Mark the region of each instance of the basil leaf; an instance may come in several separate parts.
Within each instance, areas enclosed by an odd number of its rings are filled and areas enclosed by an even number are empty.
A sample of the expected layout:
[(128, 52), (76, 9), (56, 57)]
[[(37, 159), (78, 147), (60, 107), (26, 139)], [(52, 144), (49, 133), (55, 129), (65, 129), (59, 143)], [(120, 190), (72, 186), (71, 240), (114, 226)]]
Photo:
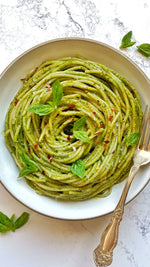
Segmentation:
[(55, 106), (57, 107), (60, 103), (61, 100), (63, 96), (63, 89), (61, 85), (59, 80), (56, 80), (52, 87), (52, 101), (55, 108)]
[(85, 172), (85, 165), (83, 160), (79, 159), (75, 162), (74, 162), (71, 169), (72, 173), (76, 175), (82, 179), (84, 178)]
[[(6, 227), (8, 232), (10, 230), (12, 229), (12, 222), (11, 221), (4, 213), (0, 212), (0, 226), (1, 224), (0, 230), (1, 228), (0, 233), (3, 228), (3, 231)], [(5, 227), (2, 227), (3, 226)]]
[(14, 228), (17, 229), (21, 227), (26, 223), (27, 223), (27, 222), (29, 219), (29, 214), (27, 212), (23, 212), (19, 218), (18, 217), (14, 224)]
[(53, 103), (51, 102), (47, 103), (49, 104), (38, 104), (29, 109), (28, 112), (32, 112), (41, 116), (42, 116), (52, 113), (55, 109), (55, 107)]
[(127, 146), (133, 146), (137, 145), (140, 138), (140, 135), (142, 134), (138, 133), (132, 133), (132, 134), (127, 137), (126, 137), (125, 141), (126, 141)]
[(121, 45), (120, 48), (124, 48), (133, 46), (136, 42), (131, 42), (132, 32), (133, 31), (130, 31), (125, 35), (124, 36), (122, 39)]
[(38, 169), (39, 168), (25, 167), (20, 171), (20, 172), (18, 177), (22, 177), (26, 175), (37, 171)]
[(138, 46), (137, 47), (139, 52), (143, 54), (144, 56), (149, 57), (150, 57), (150, 44), (148, 43), (144, 43)]
[(18, 177), (21, 177), (33, 172), (37, 171), (38, 169), (38, 168), (35, 163), (31, 160), (30, 159), (26, 154), (25, 152), (24, 154), (23, 150), (21, 156), (22, 160), (26, 165), (20, 172)]
[(29, 214), (25, 212), (23, 212), (19, 218), (15, 221), (14, 222), (15, 216), (15, 214), (12, 215), (10, 219), (4, 214), (5, 213), (0, 212), (0, 232), (3, 233), (7, 233), (5, 232), (12, 230), (10, 231), (15, 231), (15, 229), (17, 229), (21, 227), (27, 222), (29, 218)]
[(37, 168), (36, 164), (28, 157), (26, 153), (22, 151), (21, 156), (22, 160), (27, 166), (32, 168), (35, 169)]
[(87, 143), (90, 143), (91, 141), (86, 132), (84, 131), (73, 131), (73, 134), (75, 138)]
[(74, 131), (79, 131), (84, 127), (87, 117), (87, 115), (85, 115), (82, 117), (74, 123), (73, 130)]
[(0, 233), (5, 233), (10, 230), (8, 227), (0, 223)]

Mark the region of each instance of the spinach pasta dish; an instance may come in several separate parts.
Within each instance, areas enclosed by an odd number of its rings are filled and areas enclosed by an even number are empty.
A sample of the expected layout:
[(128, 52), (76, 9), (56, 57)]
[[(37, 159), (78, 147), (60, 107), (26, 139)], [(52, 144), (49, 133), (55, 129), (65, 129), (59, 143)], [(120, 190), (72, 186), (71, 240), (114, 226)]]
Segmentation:
[(77, 201), (88, 199), (95, 197), (103, 197), (109, 195), (113, 185), (120, 182), (127, 177), (130, 168), (132, 163), (132, 159), (139, 137), (140, 126), (142, 118), (141, 104), (139, 96), (132, 84), (127, 80), (114, 71), (103, 65), (89, 60), (75, 57), (68, 57), (54, 60), (48, 60), (29, 72), (26, 77), (21, 79), (23, 83), (10, 105), (6, 116), (5, 125), (5, 141), (16, 163), (20, 170), (19, 177), (25, 177), (26, 182), (39, 194), (60, 199)]

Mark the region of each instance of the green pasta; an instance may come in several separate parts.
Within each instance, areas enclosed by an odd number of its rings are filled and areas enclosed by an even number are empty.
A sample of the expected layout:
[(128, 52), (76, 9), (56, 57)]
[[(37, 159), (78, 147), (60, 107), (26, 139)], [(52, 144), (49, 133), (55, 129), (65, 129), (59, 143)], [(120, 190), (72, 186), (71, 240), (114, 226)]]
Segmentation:
[[(132, 163), (132, 159), (136, 146), (127, 144), (127, 137), (134, 133), (138, 133), (140, 128), (142, 117), (141, 105), (139, 95), (133, 86), (123, 77), (114, 71), (101, 64), (84, 59), (75, 57), (68, 57), (59, 59), (46, 61), (36, 68), (30, 71), (24, 79), (22, 79), (23, 84), (11, 103), (6, 116), (5, 125), (5, 141), (16, 163), (21, 171), (21, 175), (25, 177), (27, 183), (39, 194), (58, 199), (78, 201), (89, 199), (95, 197), (103, 197), (109, 195), (113, 185), (120, 182), (127, 177), (130, 168)], [(35, 110), (40, 107), (44, 108), (47, 113), (39, 115)], [(57, 86), (61, 86), (63, 93), (57, 91)]]

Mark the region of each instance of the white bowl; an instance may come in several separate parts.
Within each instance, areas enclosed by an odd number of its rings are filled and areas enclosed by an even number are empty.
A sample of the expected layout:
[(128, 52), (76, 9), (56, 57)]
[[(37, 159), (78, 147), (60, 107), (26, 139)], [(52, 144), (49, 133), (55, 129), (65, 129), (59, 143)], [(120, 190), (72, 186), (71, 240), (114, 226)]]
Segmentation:
[[(42, 62), (49, 59), (55, 59), (63, 57), (80, 55), (88, 59), (99, 62), (116, 71), (129, 80), (136, 88), (140, 95), (143, 107), (148, 103), (150, 107), (150, 83), (148, 79), (135, 63), (125, 56), (119, 51), (105, 44), (93, 40), (78, 38), (64, 38), (50, 41), (37, 45), (21, 55), (12, 62), (3, 72), (0, 79), (0, 105), (1, 109), (0, 116), (0, 132), (4, 131), (4, 126), (5, 116), (10, 103), (14, 96), (21, 86), (20, 78), (25, 77), (29, 70), (37, 66)], [(111, 194), (105, 198), (95, 198), (90, 200), (74, 202), (57, 200), (36, 194), (34, 190), (27, 185), (24, 179), (17, 180), (19, 171), (12, 157), (5, 144), (4, 137), (1, 133), (0, 138), (0, 173), (1, 181), (4, 186), (14, 197), (25, 205), (34, 210), (45, 215), (57, 218), (74, 220), (91, 218), (103, 215), (113, 211), (118, 201), (122, 191), (125, 181), (114, 186)], [(134, 198), (144, 187), (148, 183), (150, 176), (150, 165), (141, 169), (135, 178), (131, 186), (126, 202), (128, 202)]]

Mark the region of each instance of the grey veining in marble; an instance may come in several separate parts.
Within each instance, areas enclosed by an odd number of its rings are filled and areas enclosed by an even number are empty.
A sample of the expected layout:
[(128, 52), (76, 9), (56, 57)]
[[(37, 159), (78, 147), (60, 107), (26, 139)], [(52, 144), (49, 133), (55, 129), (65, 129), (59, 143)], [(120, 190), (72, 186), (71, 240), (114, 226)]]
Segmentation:
[[(26, 50), (35, 45), (48, 40), (63, 37), (78, 37), (89, 38), (106, 43), (118, 49), (124, 34), (131, 30), (133, 31), (133, 38), (136, 42), (135, 46), (121, 50), (125, 55), (133, 60), (143, 71), (150, 79), (150, 58), (146, 58), (137, 51), (136, 46), (142, 43), (150, 43), (150, 0), (125, 0), (51, 0), (0, 0), (0, 72), (16, 57)], [(49, 266), (76, 267), (94, 267), (92, 252), (97, 245), (103, 230), (110, 219), (111, 215), (107, 215), (101, 218), (75, 222), (61, 221), (39, 215), (20, 204), (0, 185), (0, 210), (10, 215), (14, 213), (18, 214), (25, 210), (29, 212), (31, 217), (29, 222), (23, 230), (0, 237), (1, 264), (6, 267), (45, 267)], [(111, 267), (150, 267), (150, 185), (148, 184), (141, 194), (126, 206), (123, 220), (121, 224), (118, 245), (114, 252), (114, 260)]]

